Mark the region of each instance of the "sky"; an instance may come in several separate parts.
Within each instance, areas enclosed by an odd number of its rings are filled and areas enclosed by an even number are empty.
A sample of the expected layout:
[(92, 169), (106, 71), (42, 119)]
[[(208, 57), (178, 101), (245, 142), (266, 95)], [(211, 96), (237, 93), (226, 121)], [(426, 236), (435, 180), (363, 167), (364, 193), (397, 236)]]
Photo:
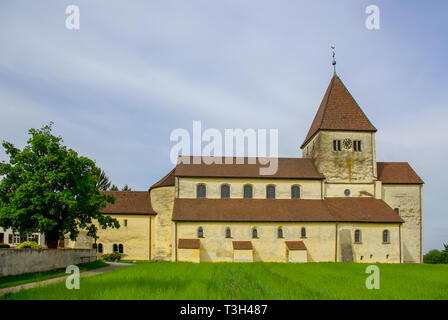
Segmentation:
[[(377, 161), (408, 161), (424, 182), (424, 252), (434, 248), (441, 249), (443, 242), (448, 243), (448, 216), (445, 192), (448, 133), (446, 129), (448, 122), (448, 26), (446, 22), (447, 1), (398, 1), (354, 0), (330, 1), (265, 0), (117, 1), (110, 0), (82, 1), (45, 0), (39, 1), (2, 0), (0, 4), (0, 140), (10, 141), (21, 148), (26, 144), (28, 128), (39, 128), (53, 120), (54, 133), (63, 137), (65, 145), (94, 160), (105, 170), (112, 182), (120, 187), (127, 184), (134, 190), (146, 190), (173, 168), (170, 158), (172, 130), (183, 128), (191, 132), (193, 120), (201, 120), (203, 129), (250, 128), (279, 129), (279, 157), (301, 157), (300, 145), (306, 135), (333, 73), (330, 45), (335, 45), (338, 75), (376, 128)], [(370, 30), (365, 26), (367, 6), (374, 4), (380, 9), (380, 30)], [(80, 30), (66, 29), (67, 5), (78, 5), (80, 12)], [(8, 159), (1, 148), (0, 161)]]

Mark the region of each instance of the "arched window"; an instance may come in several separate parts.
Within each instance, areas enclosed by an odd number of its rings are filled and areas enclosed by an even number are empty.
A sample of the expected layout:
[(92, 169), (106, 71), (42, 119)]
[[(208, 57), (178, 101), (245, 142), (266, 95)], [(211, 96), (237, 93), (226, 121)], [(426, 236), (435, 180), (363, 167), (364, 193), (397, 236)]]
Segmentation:
[(124, 219), (124, 226), (127, 227), (128, 221), (127, 219)]
[(267, 186), (266, 191), (266, 198), (269, 199), (275, 199), (275, 186), (269, 185), (271, 186)]
[(278, 235), (278, 238), (283, 238), (283, 230), (280, 226), (277, 231)]
[(119, 253), (123, 254), (124, 250), (123, 252), (123, 244), (119, 244), (118, 249)]
[(354, 242), (356, 243), (360, 243), (361, 241), (361, 231), (359, 230), (355, 230), (354, 238)]
[(202, 238), (204, 237), (203, 228), (201, 227), (199, 227), (197, 233), (198, 238)]
[(97, 244), (95, 243), (92, 244), (92, 249), (97, 250)]
[(244, 188), (244, 198), (249, 199), (253, 198), (253, 189), (252, 185), (245, 185)]
[(203, 184), (198, 184), (197, 187), (197, 198), (206, 198), (206, 186)]
[(306, 238), (306, 229), (307, 228), (303, 227), (301, 229), (301, 238)]
[(117, 244), (113, 244), (113, 252), (117, 252), (118, 250), (118, 245)]
[(383, 243), (389, 243), (390, 241), (390, 234), (389, 230), (384, 230), (383, 233)]
[(221, 185), (221, 198), (230, 198), (230, 186), (228, 185)]
[(256, 228), (253, 228), (252, 231), (252, 238), (258, 238), (258, 232)]
[(226, 228), (226, 230), (225, 234), (226, 238), (231, 238), (231, 229), (230, 228)]
[(103, 253), (103, 245), (104, 244), (100, 243), (98, 245), (98, 253)]
[(300, 199), (300, 187), (298, 186), (292, 186), (291, 189), (291, 198), (294, 199)]

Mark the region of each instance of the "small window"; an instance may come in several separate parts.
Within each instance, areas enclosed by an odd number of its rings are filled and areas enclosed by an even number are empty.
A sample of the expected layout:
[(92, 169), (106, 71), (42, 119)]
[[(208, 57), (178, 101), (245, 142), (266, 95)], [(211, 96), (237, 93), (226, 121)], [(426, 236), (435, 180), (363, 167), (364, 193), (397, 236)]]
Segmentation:
[(341, 140), (333, 140), (333, 151), (341, 151)]
[(353, 148), (355, 152), (360, 152), (362, 151), (362, 147), (361, 140), (355, 140), (353, 143)]
[(400, 212), (399, 208), (394, 208), (395, 213), (399, 214)]
[(300, 199), (300, 187), (298, 186), (292, 186), (291, 189), (291, 198), (294, 199)]
[(198, 238), (203, 238), (204, 236), (203, 228), (201, 227), (199, 227), (198, 230), (197, 234)]
[(252, 238), (258, 238), (258, 232), (256, 228), (253, 228), (252, 231)]
[(103, 253), (103, 245), (104, 244), (100, 243), (98, 245), (98, 253)]
[(123, 244), (119, 244), (118, 249), (119, 253), (123, 254), (124, 250), (123, 249)]
[(359, 230), (355, 230), (354, 238), (354, 242), (357, 243), (361, 243), (361, 231)]
[(231, 238), (231, 229), (230, 228), (226, 228), (226, 230), (225, 234), (226, 238)]
[(97, 244), (95, 243), (92, 244), (92, 249), (97, 250)]
[(128, 221), (126, 218), (124, 221), (124, 226), (127, 227)]
[(279, 227), (278, 230), (278, 238), (283, 238), (283, 231), (281, 227)]
[(117, 244), (113, 244), (113, 252), (117, 252), (118, 250), (118, 245)]
[(390, 241), (390, 234), (389, 230), (384, 230), (383, 233), (383, 243), (389, 243)]
[(230, 198), (230, 186), (228, 185), (222, 185), (221, 188), (221, 198)]
[(301, 229), (301, 238), (306, 238), (306, 229), (307, 228), (303, 227)]
[(275, 186), (267, 186), (266, 191), (266, 198), (269, 199), (275, 199)]
[(244, 198), (249, 199), (253, 198), (253, 187), (250, 185), (245, 185), (244, 188)]
[(201, 184), (197, 185), (197, 198), (206, 198), (206, 186), (204, 184)]

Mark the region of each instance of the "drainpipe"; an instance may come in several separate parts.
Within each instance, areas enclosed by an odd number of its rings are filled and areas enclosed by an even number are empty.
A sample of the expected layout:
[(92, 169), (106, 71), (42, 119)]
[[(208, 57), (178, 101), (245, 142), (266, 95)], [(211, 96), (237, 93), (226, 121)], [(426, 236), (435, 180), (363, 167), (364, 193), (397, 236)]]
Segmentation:
[(336, 223), (335, 228), (335, 262), (339, 261), (338, 260), (337, 258), (338, 252), (337, 248), (338, 244), (338, 223)]
[(172, 247), (173, 245), (172, 257), (172, 261), (176, 262), (177, 260), (177, 224), (174, 220), (173, 225), (173, 242)]
[(400, 222), (399, 227), (399, 255), (400, 263), (402, 263), (402, 236), (401, 231), (402, 233), (401, 228), (402, 224)]

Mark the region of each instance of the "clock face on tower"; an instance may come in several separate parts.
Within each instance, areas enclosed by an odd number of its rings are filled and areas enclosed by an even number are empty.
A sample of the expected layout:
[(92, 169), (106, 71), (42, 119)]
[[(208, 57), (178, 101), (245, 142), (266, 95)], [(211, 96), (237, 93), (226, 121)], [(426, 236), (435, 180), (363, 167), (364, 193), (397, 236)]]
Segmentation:
[(345, 138), (343, 141), (343, 145), (344, 149), (348, 150), (352, 148), (352, 140), (348, 138)]

